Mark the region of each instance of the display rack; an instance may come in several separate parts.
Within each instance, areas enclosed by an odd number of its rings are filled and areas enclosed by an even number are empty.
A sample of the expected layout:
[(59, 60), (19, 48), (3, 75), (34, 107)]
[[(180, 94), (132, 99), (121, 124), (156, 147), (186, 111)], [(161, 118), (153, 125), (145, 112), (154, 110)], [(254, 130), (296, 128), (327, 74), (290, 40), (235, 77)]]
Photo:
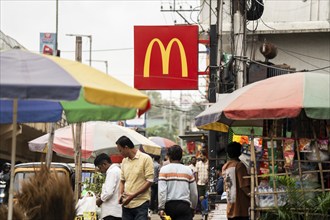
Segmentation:
[[(245, 178), (250, 178), (251, 182), (251, 219), (256, 219), (263, 212), (272, 211), (276, 207), (282, 206), (282, 198), (288, 194), (287, 189), (279, 188), (277, 181), (280, 176), (296, 178), (299, 185), (295, 192), (304, 194), (313, 193), (322, 193), (330, 191), (330, 184), (329, 135), (329, 125), (326, 121), (309, 119), (304, 116), (294, 119), (272, 120), (264, 120), (263, 135), (257, 138), (262, 138), (262, 148), (268, 150), (269, 154), (267, 159), (263, 158), (257, 158), (253, 139), (256, 137), (251, 129), (250, 139), (250, 152), (251, 156), (250, 167), (250, 176)], [(314, 144), (320, 139), (326, 139), (328, 142), (326, 152), (322, 151), (324, 155), (328, 155), (327, 159), (321, 158), (320, 150), (318, 145), (313, 146), (315, 150), (313, 151), (316, 157), (312, 160), (306, 159), (305, 153), (299, 149), (299, 140), (302, 138), (310, 139)], [(283, 147), (287, 140), (293, 141), (293, 145), (294, 159), (291, 161), (283, 155)], [(310, 174), (317, 174), (319, 187), (317, 188), (306, 188), (305, 185), (308, 181), (303, 178)], [(270, 169), (268, 174), (260, 174), (260, 168), (259, 166), (261, 162), (265, 162), (269, 164)], [(266, 195), (273, 199), (273, 204), (268, 206), (261, 205), (260, 198), (265, 198)], [(272, 191), (261, 191), (259, 185), (267, 181)], [(292, 161), (292, 166), (296, 164), (296, 170), (289, 166), (285, 166), (277, 172), (275, 168)], [(305, 164), (315, 164), (316, 170), (304, 170)], [(276, 156), (282, 153), (280, 157)]]

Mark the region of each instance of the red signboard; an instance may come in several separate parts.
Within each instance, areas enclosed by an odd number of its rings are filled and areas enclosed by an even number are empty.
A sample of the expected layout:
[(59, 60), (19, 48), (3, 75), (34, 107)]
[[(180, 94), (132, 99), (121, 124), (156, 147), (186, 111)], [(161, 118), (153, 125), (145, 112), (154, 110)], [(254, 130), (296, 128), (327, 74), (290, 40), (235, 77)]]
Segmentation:
[(192, 25), (185, 25), (181, 26), (134, 26), (134, 84), (135, 88), (143, 90), (191, 90), (198, 89), (198, 26)]

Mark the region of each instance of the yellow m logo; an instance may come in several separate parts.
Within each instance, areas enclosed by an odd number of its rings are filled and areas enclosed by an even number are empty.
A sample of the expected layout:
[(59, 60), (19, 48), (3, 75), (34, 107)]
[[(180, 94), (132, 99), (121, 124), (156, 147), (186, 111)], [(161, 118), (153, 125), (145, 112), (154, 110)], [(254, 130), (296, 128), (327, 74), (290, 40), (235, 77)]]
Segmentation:
[(154, 38), (149, 44), (146, 53), (144, 63), (144, 72), (143, 76), (145, 77), (149, 77), (150, 73), (150, 66), (151, 52), (155, 42), (159, 44), (162, 59), (162, 63), (163, 75), (167, 75), (169, 71), (169, 61), (171, 49), (174, 42), (178, 45), (180, 53), (181, 60), (182, 76), (183, 77), (188, 77), (188, 72), (186, 55), (185, 50), (180, 40), (176, 38), (173, 38), (169, 43), (166, 48), (165, 48), (163, 44), (158, 38)]

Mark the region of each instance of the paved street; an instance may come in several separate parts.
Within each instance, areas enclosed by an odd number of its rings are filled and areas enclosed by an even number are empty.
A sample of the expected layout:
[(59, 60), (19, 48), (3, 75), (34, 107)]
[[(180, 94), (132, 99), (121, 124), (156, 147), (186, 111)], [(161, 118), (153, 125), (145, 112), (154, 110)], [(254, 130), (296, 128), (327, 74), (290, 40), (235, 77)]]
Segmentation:
[[(151, 219), (152, 220), (160, 220), (160, 217), (156, 214), (152, 214)], [(202, 216), (199, 214), (197, 215), (195, 215), (193, 219), (196, 220), (202, 220)]]

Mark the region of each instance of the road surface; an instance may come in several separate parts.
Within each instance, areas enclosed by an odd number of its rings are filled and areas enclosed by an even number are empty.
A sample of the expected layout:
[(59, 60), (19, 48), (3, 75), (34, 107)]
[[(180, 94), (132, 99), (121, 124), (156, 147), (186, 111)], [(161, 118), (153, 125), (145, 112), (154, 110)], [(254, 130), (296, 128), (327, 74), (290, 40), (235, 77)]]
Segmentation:
[[(161, 220), (158, 214), (152, 214), (151, 216), (151, 220)], [(193, 220), (202, 220), (202, 215), (198, 214), (194, 216)]]

